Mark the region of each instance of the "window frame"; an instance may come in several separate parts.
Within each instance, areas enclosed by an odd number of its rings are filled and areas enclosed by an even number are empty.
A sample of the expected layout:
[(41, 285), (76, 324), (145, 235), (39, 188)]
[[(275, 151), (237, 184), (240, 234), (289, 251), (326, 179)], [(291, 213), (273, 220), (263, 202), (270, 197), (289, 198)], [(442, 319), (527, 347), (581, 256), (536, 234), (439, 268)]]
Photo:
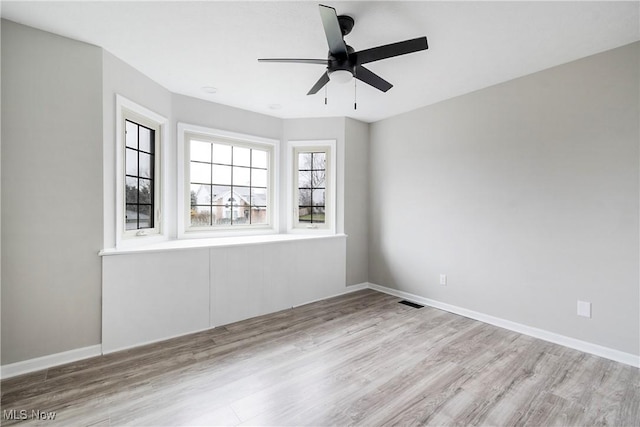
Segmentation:
[[(116, 225), (116, 247), (126, 246), (166, 239), (165, 235), (166, 225), (163, 220), (164, 200), (163, 194), (165, 181), (164, 172), (165, 145), (168, 120), (164, 117), (120, 95), (116, 95)], [(150, 129), (154, 131), (153, 166), (153, 218), (154, 228), (127, 230), (125, 221), (126, 215), (126, 193), (125, 189), (126, 177), (126, 120)]]
[[(279, 155), (278, 148), (279, 141), (274, 139), (210, 128), (184, 123), (178, 123), (178, 192), (177, 196), (178, 204), (178, 239), (217, 237), (269, 234), (274, 234), (278, 232), (278, 159)], [(267, 182), (267, 223), (259, 224), (220, 225), (204, 226), (191, 226), (190, 221), (191, 197), (190, 160), (190, 142), (192, 138), (220, 144), (266, 151), (268, 155)]]
[[(288, 219), (288, 233), (317, 234), (336, 234), (337, 210), (337, 195), (336, 191), (337, 177), (336, 150), (336, 140), (307, 140), (303, 141), (288, 141), (288, 199), (287, 203)], [(325, 152), (325, 223), (317, 223), (300, 222), (298, 205), (299, 195), (298, 175), (299, 169), (299, 153)]]

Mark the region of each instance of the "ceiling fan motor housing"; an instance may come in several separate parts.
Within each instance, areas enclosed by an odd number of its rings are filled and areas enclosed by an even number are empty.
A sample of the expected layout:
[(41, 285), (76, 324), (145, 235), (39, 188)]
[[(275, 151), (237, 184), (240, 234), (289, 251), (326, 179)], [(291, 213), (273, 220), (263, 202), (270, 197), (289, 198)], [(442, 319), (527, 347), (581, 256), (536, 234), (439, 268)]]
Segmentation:
[(347, 45), (347, 54), (339, 56), (334, 55), (329, 51), (328, 58), (329, 62), (327, 67), (327, 71), (330, 76), (334, 71), (343, 70), (350, 72), (352, 76), (355, 76), (356, 63), (355, 58), (351, 55), (355, 52), (352, 47)]

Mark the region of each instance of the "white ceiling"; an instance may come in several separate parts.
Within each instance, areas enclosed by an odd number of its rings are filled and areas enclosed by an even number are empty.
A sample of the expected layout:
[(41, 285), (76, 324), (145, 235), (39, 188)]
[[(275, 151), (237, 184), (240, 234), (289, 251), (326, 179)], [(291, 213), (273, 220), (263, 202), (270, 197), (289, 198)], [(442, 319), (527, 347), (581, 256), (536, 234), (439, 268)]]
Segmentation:
[[(171, 91), (282, 118), (303, 117), (346, 116), (371, 122), (636, 41), (640, 39), (640, 2), (522, 2), (439, 2), (431, 1), (389, 2), (370, 1), (338, 2), (323, 0), (323, 4), (334, 6), (338, 13), (352, 15), (356, 26), (346, 38), (348, 44), (358, 50), (426, 35), (429, 42), (429, 50), (368, 64), (368, 68), (395, 85), (385, 94), (359, 82), (357, 86), (357, 110), (353, 109), (354, 85), (328, 84), (329, 105), (324, 105), (324, 90), (313, 96), (305, 95), (324, 70), (322, 65), (257, 63), (257, 57), (327, 58), (327, 46), (316, 1), (280, 2), (150, 1), (102, 2), (20, 2), (2, 1), (1, 13), (4, 18), (103, 47)], [(201, 90), (205, 86), (215, 86), (218, 93), (208, 94)], [(280, 109), (269, 108), (275, 104), (281, 105)]]

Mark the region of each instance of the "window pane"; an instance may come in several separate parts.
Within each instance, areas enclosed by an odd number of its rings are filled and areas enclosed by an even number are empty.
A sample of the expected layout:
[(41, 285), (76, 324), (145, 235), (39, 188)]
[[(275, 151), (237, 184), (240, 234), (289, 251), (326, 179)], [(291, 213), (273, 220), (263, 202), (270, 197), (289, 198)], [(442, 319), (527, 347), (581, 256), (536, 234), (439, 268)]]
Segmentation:
[(251, 166), (251, 156), (250, 158), (251, 150), (243, 147), (233, 147), (233, 165), (242, 166)]
[(152, 164), (152, 156), (148, 154), (140, 152), (139, 155), (139, 176), (147, 178), (151, 178)]
[(267, 222), (267, 209), (264, 207), (252, 207), (251, 212), (251, 224), (266, 224)]
[(139, 218), (139, 229), (146, 228), (153, 228), (153, 222), (151, 210), (151, 205), (140, 205), (138, 210)]
[(301, 188), (311, 188), (311, 172), (309, 171), (299, 171), (298, 176), (298, 187)]
[(258, 169), (251, 169), (251, 173), (252, 175), (251, 180), (251, 184), (252, 186), (261, 187), (267, 187), (267, 172), (266, 170)]
[(312, 210), (311, 219), (313, 223), (324, 223), (325, 221), (325, 208), (323, 207), (313, 207)]
[(217, 212), (215, 220), (215, 224), (220, 225), (230, 225), (233, 213), (232, 206), (222, 206), (217, 208)]
[(125, 183), (126, 197), (126, 203), (138, 203), (138, 182), (137, 178), (126, 177)]
[(235, 192), (228, 192), (230, 193), (226, 193), (221, 197), (222, 203), (226, 208), (231, 207), (238, 206), (240, 200), (238, 196)]
[(136, 176), (138, 175), (138, 155), (137, 157), (138, 152), (134, 150), (127, 148), (125, 154), (126, 174)]
[[(251, 224), (253, 218), (258, 224), (267, 223), (266, 211), (268, 199), (269, 171), (270, 151), (250, 148), (223, 143), (214, 143), (201, 139), (190, 139), (189, 143), (190, 179), (190, 188), (189, 205), (191, 209), (191, 226), (227, 226)], [(208, 219), (211, 224), (205, 224)]]
[(155, 161), (154, 152), (156, 148), (155, 131), (132, 120), (126, 119), (125, 124), (125, 146), (124, 161), (125, 175), (124, 179), (125, 185), (125, 230), (150, 229), (155, 228), (155, 205), (154, 190), (156, 185), (155, 178)]
[(190, 183), (211, 183), (211, 165), (203, 163), (191, 162), (190, 173)]
[(139, 203), (146, 203), (151, 204), (152, 200), (152, 191), (151, 180), (147, 179), (142, 179), (142, 177), (139, 181)]
[(207, 226), (211, 225), (211, 207), (207, 206), (199, 206), (191, 208), (191, 226)]
[(311, 174), (312, 180), (312, 184), (313, 188), (324, 188), (325, 186), (325, 171), (312, 171)]
[(250, 203), (250, 191), (249, 187), (238, 187), (234, 186), (234, 192), (237, 196), (239, 204), (248, 206)]
[(211, 185), (191, 184), (190, 189), (190, 206), (199, 205), (209, 205), (211, 202)]
[(253, 167), (262, 168), (267, 168), (267, 152), (265, 151), (253, 149), (252, 152), (252, 165)]
[(227, 164), (231, 165), (231, 146), (220, 144), (212, 144), (213, 154), (213, 162), (216, 163)]
[(137, 229), (138, 211), (138, 205), (126, 204), (125, 221), (125, 230), (133, 230)]
[(231, 193), (231, 186), (218, 186), (214, 185), (213, 188), (212, 204), (217, 205), (224, 205), (226, 200), (230, 197)]
[(212, 211), (212, 225), (219, 225), (230, 224), (230, 208), (226, 208), (223, 206), (213, 206)]
[(213, 183), (223, 185), (231, 185), (231, 166), (214, 165), (212, 166), (213, 172)]
[(237, 167), (233, 166), (233, 184), (243, 186), (249, 186), (251, 182), (250, 181), (250, 168)]
[(211, 143), (194, 140), (190, 140), (190, 160), (194, 161), (192, 160), (211, 163)]
[(312, 205), (315, 206), (324, 206), (325, 204), (325, 191), (324, 189), (321, 189), (317, 190), (312, 190)]
[(251, 209), (248, 205), (246, 206), (239, 206), (238, 209), (236, 217), (234, 219), (234, 224), (249, 224), (250, 222), (250, 213)]
[(152, 132), (150, 129), (140, 126), (139, 129), (139, 150), (144, 151), (149, 153), (153, 153), (151, 142), (151, 138)]
[(125, 141), (126, 146), (136, 149), (138, 148), (138, 125), (129, 121), (125, 121), (125, 129), (126, 133), (125, 137)]
[(251, 191), (251, 205), (254, 206), (261, 206), (263, 207), (267, 205), (267, 189), (265, 188), (252, 188)]
[(311, 159), (311, 153), (299, 153), (298, 161), (298, 169), (303, 170), (303, 169), (307, 169), (307, 170), (311, 169), (312, 164)]
[(307, 207), (302, 207), (304, 208), (299, 208), (299, 222), (311, 222), (311, 208)]
[(305, 189), (300, 189), (299, 192), (299, 196), (298, 205), (301, 206), (310, 206), (311, 204), (311, 190)]
[(316, 170), (320, 169), (324, 169), (326, 168), (325, 159), (325, 153), (321, 152), (323, 153), (313, 153), (313, 165), (312, 169)]

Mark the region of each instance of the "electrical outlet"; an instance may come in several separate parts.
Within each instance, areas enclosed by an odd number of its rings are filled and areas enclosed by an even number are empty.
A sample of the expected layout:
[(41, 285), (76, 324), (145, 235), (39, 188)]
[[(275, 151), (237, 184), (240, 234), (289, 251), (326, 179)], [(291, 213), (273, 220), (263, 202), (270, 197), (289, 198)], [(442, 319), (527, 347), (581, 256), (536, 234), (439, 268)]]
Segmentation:
[(440, 274), (440, 285), (447, 285), (447, 278), (446, 274)]
[(589, 302), (577, 300), (577, 315), (583, 317), (591, 318), (591, 303)]

